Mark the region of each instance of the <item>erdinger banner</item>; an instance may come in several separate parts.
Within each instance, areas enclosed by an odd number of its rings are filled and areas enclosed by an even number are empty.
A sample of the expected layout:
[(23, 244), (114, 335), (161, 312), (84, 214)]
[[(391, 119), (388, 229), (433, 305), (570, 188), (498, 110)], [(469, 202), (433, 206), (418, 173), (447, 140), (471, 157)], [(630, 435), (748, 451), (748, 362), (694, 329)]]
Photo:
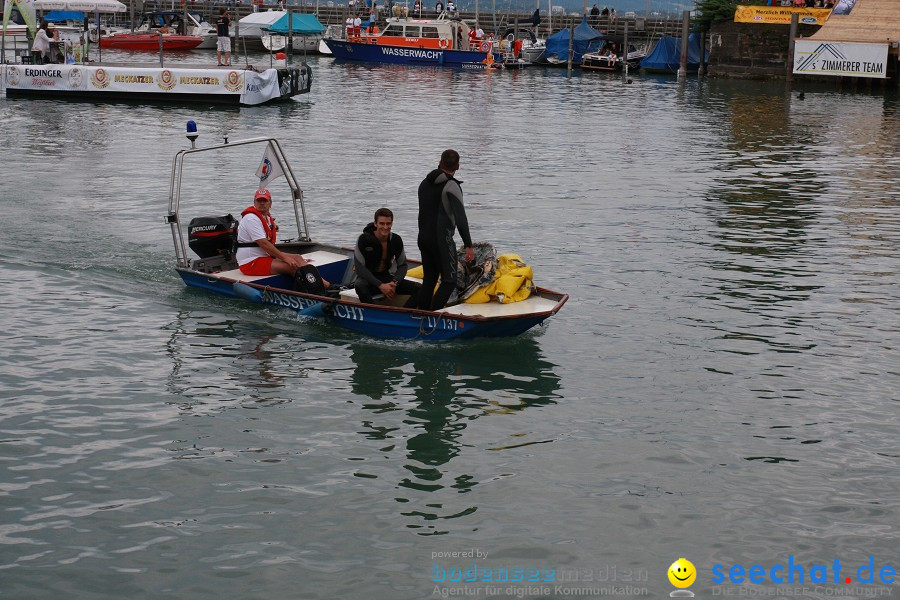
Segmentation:
[(888, 56), (888, 44), (876, 44), (841, 42), (818, 42), (810, 40), (796, 40), (793, 73), (811, 75), (845, 76), (886, 79), (886, 68)]
[(258, 104), (278, 97), (277, 72), (273, 69), (260, 73), (238, 70), (120, 67), (103, 67), (76, 64), (72, 65), (3, 65), (6, 84), (13, 89), (32, 90), (94, 92), (101, 94), (105, 92), (119, 92), (148, 93), (237, 95), (243, 104)]
[(793, 14), (798, 14), (799, 24), (823, 25), (831, 13), (831, 9), (801, 8), (765, 6), (736, 6), (734, 22), (743, 23), (772, 24), (781, 24), (790, 25)]

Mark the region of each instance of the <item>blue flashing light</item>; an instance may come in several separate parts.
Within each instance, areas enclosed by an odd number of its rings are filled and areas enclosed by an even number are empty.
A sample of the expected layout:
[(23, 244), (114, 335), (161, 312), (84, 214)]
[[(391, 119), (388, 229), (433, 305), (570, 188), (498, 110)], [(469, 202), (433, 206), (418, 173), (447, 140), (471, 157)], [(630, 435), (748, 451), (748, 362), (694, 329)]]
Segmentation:
[(194, 120), (189, 120), (186, 125), (186, 129), (187, 133), (196, 133), (197, 131), (197, 126)]

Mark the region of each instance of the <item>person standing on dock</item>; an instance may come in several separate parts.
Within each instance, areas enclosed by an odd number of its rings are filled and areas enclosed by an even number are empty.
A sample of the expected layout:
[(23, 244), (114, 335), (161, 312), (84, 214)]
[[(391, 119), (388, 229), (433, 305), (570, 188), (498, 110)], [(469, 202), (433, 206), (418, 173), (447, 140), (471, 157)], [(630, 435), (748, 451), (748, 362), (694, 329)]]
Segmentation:
[[(217, 61), (219, 66), (230, 66), (231, 41), (229, 36), (230, 20), (228, 16), (226, 8), (221, 8), (216, 22), (217, 36)], [(225, 58), (224, 64), (222, 61), (222, 55), (223, 51)]]
[[(475, 256), (463, 202), (463, 196), (459, 181), (454, 176), (459, 167), (459, 153), (449, 148), (442, 153), (438, 168), (430, 172), (421, 183), (418, 189), (419, 210), (418, 219), (419, 232), (417, 241), (421, 254), (424, 273), (418, 308), (425, 310), (439, 310), (445, 306), (456, 286), (458, 269), (454, 232), (458, 229), (464, 244), (465, 257), (468, 262), (474, 261)], [(435, 293), (435, 286), (440, 275), (441, 282)]]

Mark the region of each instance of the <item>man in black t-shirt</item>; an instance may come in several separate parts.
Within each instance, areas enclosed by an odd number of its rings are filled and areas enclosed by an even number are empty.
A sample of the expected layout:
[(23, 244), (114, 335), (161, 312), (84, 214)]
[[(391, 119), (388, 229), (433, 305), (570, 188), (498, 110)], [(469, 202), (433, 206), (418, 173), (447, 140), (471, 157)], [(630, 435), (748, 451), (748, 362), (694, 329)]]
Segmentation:
[[(230, 19), (225, 8), (221, 8), (216, 22), (217, 38), (217, 61), (219, 66), (230, 66), (231, 41), (229, 35)], [(222, 55), (223, 51), (225, 55), (225, 60), (223, 64), (222, 60)]]

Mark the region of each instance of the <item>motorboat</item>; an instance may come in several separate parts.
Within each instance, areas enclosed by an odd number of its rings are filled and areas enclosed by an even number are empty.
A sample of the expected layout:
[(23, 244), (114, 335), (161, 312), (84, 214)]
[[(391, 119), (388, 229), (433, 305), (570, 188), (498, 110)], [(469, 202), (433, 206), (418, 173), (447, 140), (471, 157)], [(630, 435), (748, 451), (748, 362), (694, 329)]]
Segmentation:
[[(303, 193), (277, 138), (259, 137), (206, 147), (196, 147), (196, 124), (191, 120), (187, 125), (191, 148), (178, 151), (173, 159), (166, 220), (170, 227), (175, 249), (175, 269), (187, 286), (202, 289), (241, 302), (249, 302), (283, 309), (295, 317), (333, 323), (344, 328), (375, 337), (435, 341), (518, 335), (543, 322), (561, 309), (568, 299), (566, 294), (535, 286), (527, 298), (517, 302), (455, 303), (436, 311), (403, 308), (406, 297), (398, 295), (391, 301), (376, 298), (372, 303), (361, 302), (352, 286), (354, 249), (313, 240), (310, 233)], [(292, 239), (277, 242), (276, 246), (281, 252), (299, 254), (317, 268), (319, 274), (333, 286), (323, 294), (295, 291), (295, 280), (285, 275), (249, 276), (240, 271), (234, 257), (237, 223), (232, 217), (203, 217), (182, 206), (182, 183), (193, 180), (185, 169), (201, 165), (216, 165), (216, 154), (241, 152), (245, 156), (251, 156), (255, 150), (263, 155), (262, 176), (251, 183), (254, 188), (266, 178), (283, 176), (290, 191), (295, 229)], [(226, 199), (221, 212), (230, 212), (247, 203), (223, 188), (210, 194), (210, 198)], [(288, 226), (282, 223), (279, 232), (287, 232)], [(199, 153), (211, 153), (206, 157), (194, 157)]]
[(511, 66), (522, 66), (527, 63), (524, 58), (519, 57), (512, 59), (501, 47), (500, 41), (485, 39), (469, 43), (470, 26), (459, 18), (449, 18), (443, 14), (434, 19), (415, 19), (401, 16), (388, 18), (384, 29), (378, 32), (362, 30), (357, 34), (342, 37), (325, 37), (324, 41), (335, 58), (355, 61), (435, 66), (446, 66), (476, 70), (481, 70)]
[[(300, 54), (307, 53), (319, 53), (322, 39), (320, 35), (294, 35), (291, 41), (291, 52)], [(286, 35), (265, 33), (260, 38), (262, 45), (267, 51), (274, 52), (278, 52), (287, 49), (289, 39)]]
[[(604, 48), (608, 40), (607, 35), (596, 30), (587, 23), (587, 18), (583, 17), (582, 22), (571, 32), (567, 29), (562, 29), (547, 38), (545, 58), (547, 62), (554, 65), (565, 65), (571, 60), (572, 64), (577, 65), (581, 64), (583, 54), (600, 51)], [(570, 58), (570, 46), (572, 54)]]
[(287, 16), (287, 11), (273, 10), (249, 13), (238, 21), (236, 32), (236, 46), (233, 51), (247, 51), (251, 52), (268, 51), (279, 51), (285, 48), (287, 41), (287, 36), (272, 34), (268, 29)]
[(332, 53), (325, 41), (326, 38), (331, 38), (340, 39), (345, 29), (345, 25), (340, 25), (330, 24), (332, 25), (327, 25), (324, 33), (321, 39), (318, 40), (318, 50), (321, 55), (332, 55)]
[(156, 32), (139, 33), (125, 32), (119, 32), (108, 36), (100, 37), (99, 44), (101, 48), (140, 51), (159, 51), (161, 45), (164, 51), (183, 51), (197, 48), (203, 41), (203, 37), (195, 36)]
[(521, 57), (527, 64), (537, 64), (545, 62), (546, 44), (546, 39), (538, 37), (531, 29), (523, 28), (510, 28), (503, 34), (502, 39), (511, 44), (520, 48), (517, 57)]
[(217, 31), (215, 26), (205, 21), (201, 13), (191, 11), (170, 10), (166, 11), (153, 11), (145, 13), (135, 30), (136, 33), (148, 33), (166, 27), (173, 33), (184, 35), (202, 37), (202, 42), (195, 48), (200, 49), (215, 49), (217, 45)]
[(623, 68), (623, 61), (611, 50), (607, 49), (602, 51), (586, 53), (582, 56), (581, 68), (585, 69), (605, 71), (621, 71)]

